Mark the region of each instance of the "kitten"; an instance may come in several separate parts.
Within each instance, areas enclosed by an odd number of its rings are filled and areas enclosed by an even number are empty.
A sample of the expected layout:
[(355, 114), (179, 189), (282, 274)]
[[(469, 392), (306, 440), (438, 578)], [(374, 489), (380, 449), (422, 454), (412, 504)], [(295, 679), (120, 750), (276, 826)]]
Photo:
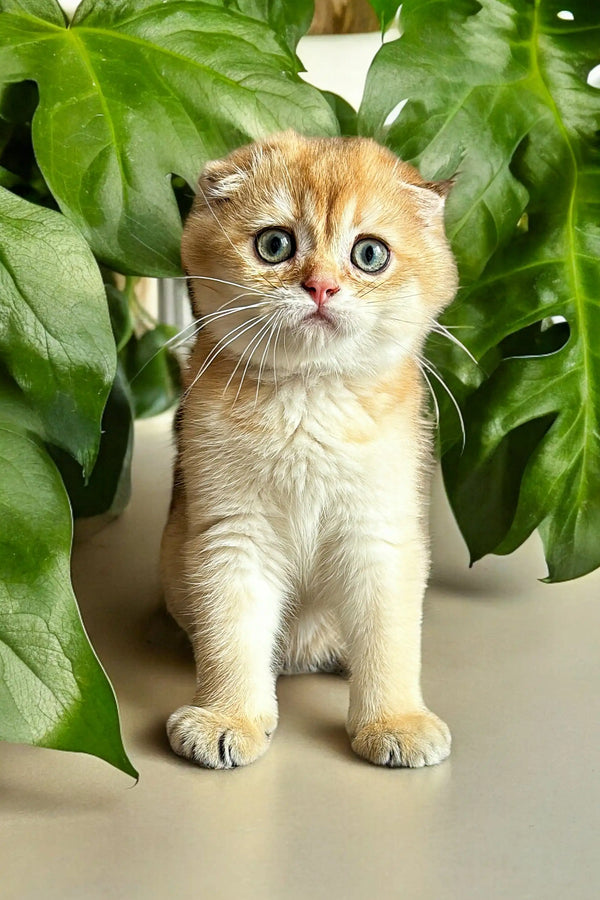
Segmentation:
[(456, 268), (443, 231), (443, 206), (449, 183), (425, 183), (416, 170), (368, 138), (307, 139), (288, 131), (207, 164), (183, 235), (182, 258), (199, 327), (187, 368), (177, 422), (178, 451), (172, 505), (162, 544), (162, 577), (169, 610), (188, 633), (195, 653), (197, 680), (193, 702), (173, 712), (166, 726), (173, 751), (205, 767), (227, 768), (250, 763), (266, 751), (277, 723), (276, 681), (278, 672), (349, 671), (350, 696), (347, 728), (354, 752), (373, 763), (390, 767), (434, 765), (449, 756), (451, 739), (447, 726), (424, 706), (420, 686), (422, 600), (429, 568), (424, 496), (431, 445), (418, 358), (435, 316), (451, 301), (457, 286)]

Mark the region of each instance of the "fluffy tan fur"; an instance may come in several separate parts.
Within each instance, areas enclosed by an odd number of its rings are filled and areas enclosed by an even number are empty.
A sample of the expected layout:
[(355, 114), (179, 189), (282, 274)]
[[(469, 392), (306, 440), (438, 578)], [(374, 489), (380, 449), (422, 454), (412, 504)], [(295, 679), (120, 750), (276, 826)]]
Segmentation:
[[(288, 132), (237, 151), (205, 168), (184, 233), (181, 253), (199, 326), (187, 368), (177, 430), (178, 451), (173, 501), (162, 544), (162, 575), (168, 607), (189, 635), (195, 653), (197, 678), (193, 703), (174, 712), (166, 725), (173, 750), (201, 765), (222, 768), (250, 763), (265, 751), (277, 723), (276, 679), (278, 673), (346, 669), (351, 683), (347, 728), (355, 751), (376, 765), (415, 766), (439, 763), (451, 750), (448, 727), (424, 707), (420, 686), (422, 600), (429, 566), (424, 499), (431, 438), (423, 414), (423, 384), (418, 357), (436, 315), (451, 301), (456, 289), (456, 269), (442, 228), (445, 186), (426, 183), (415, 169), (368, 139), (306, 139)], [(272, 264), (259, 257), (255, 235), (270, 227), (280, 227), (295, 238), (291, 258)], [(380, 240), (389, 250), (389, 264), (379, 272), (365, 272), (352, 260), (352, 247), (364, 237)], [(314, 278), (337, 286), (319, 315), (308, 285)]]

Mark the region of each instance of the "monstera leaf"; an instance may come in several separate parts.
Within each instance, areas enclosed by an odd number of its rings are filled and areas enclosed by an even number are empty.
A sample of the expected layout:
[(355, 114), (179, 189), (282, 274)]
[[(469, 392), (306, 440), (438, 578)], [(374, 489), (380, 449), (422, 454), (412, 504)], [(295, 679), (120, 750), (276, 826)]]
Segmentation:
[(383, 47), (371, 68), (360, 116), (360, 129), (388, 143), (399, 155), (416, 163), (429, 179), (459, 174), (448, 204), (447, 228), (459, 263), (463, 288), (445, 320), (481, 363), (477, 368), (455, 346), (436, 356), (462, 403), (466, 434), (464, 453), (457, 443), (444, 456), (444, 473), (451, 501), (474, 560), (487, 552), (510, 553), (538, 526), (544, 542), (550, 581), (581, 576), (600, 565), (600, 296), (600, 91), (586, 83), (590, 70), (600, 62), (600, 6), (580, 0), (565, 5), (551, 0), (445, 0), (426, 4), (409, 0), (402, 5), (402, 38)]
[(400, 4), (395, 0), (369, 0), (369, 3), (376, 13), (380, 23), (382, 32), (388, 27), (393, 20), (398, 10)]
[(299, 40), (309, 28), (314, 14), (314, 0), (225, 0), (225, 7), (239, 11), (243, 14), (267, 23), (279, 36), (284, 37), (289, 48), (294, 51)]
[(180, 216), (170, 180), (177, 175), (193, 186), (205, 159), (222, 156), (235, 146), (289, 126), (310, 133), (337, 133), (337, 123), (329, 106), (318, 91), (298, 78), (299, 62), (287, 42), (258, 17), (265, 14), (272, 25), (280, 24), (286, 11), (295, 8), (286, 36), (290, 41), (308, 17), (308, 3), (198, 0), (83, 0), (69, 26), (54, 0), (0, 0), (0, 82), (35, 81), (39, 89), (39, 104), (33, 118), (33, 142), (39, 168), (62, 210), (83, 232), (97, 257), (120, 272), (162, 276), (179, 273)]

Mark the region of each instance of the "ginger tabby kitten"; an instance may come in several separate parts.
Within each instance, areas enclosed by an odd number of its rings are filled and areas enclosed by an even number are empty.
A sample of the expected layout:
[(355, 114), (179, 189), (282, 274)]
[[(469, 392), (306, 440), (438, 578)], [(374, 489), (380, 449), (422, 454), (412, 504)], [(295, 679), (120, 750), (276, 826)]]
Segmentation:
[(430, 455), (430, 429), (424, 416), (424, 386), (418, 358), (436, 315), (453, 299), (457, 283), (456, 268), (444, 234), (443, 209), (448, 183), (426, 183), (415, 169), (369, 139), (307, 139), (288, 131), (207, 164), (183, 235), (182, 256), (199, 328), (184, 378), (184, 392), (177, 418), (177, 457), (172, 505), (162, 544), (162, 575), (168, 609), (188, 633), (195, 655), (197, 678), (193, 701), (171, 714), (166, 727), (173, 751), (204, 767), (227, 768), (248, 764), (266, 752), (277, 723), (276, 681), (279, 672), (348, 671), (350, 689), (347, 728), (354, 752), (373, 763), (389, 767), (434, 765), (449, 756), (451, 739), (447, 726), (424, 706), (420, 685), (422, 601), (429, 567), (425, 496)]

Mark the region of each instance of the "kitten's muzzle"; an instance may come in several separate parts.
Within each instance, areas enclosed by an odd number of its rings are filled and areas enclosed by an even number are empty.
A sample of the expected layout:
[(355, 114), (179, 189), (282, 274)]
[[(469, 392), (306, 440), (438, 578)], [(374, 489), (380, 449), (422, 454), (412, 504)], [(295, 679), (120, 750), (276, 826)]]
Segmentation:
[(332, 278), (313, 276), (301, 284), (302, 288), (307, 291), (317, 306), (319, 314), (326, 302), (340, 290), (339, 286)]

